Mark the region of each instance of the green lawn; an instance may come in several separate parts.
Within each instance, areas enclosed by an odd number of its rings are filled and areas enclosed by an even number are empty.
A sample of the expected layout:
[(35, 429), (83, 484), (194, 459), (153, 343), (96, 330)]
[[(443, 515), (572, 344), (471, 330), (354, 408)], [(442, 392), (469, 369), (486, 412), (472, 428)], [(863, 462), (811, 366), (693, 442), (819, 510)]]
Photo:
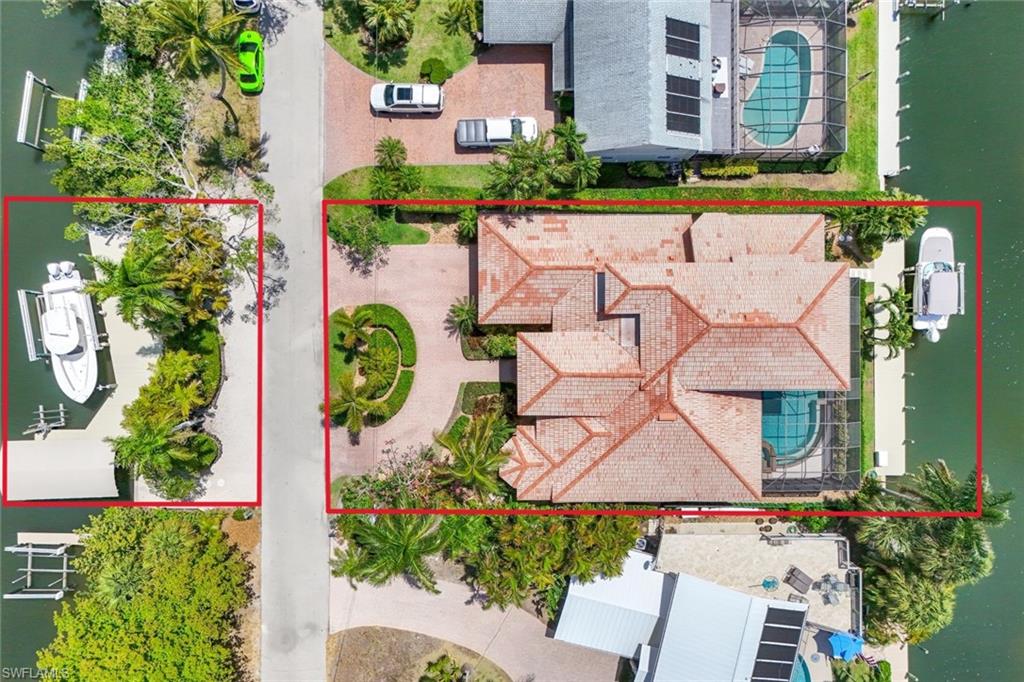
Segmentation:
[[(877, 29), (877, 8), (872, 5), (852, 15), (856, 18), (857, 27), (849, 31), (847, 49), (848, 66), (847, 137), (847, 152), (840, 157), (839, 168), (856, 176), (859, 189), (869, 190), (878, 188), (877, 163), (877, 80), (878, 58)], [(862, 80), (858, 80), (865, 74), (870, 74)]]
[[(862, 475), (874, 467), (875, 428), (874, 363), (862, 352), (860, 360), (861, 380), (861, 470)], [(867, 297), (873, 294), (874, 284), (870, 282), (862, 282), (860, 297), (862, 328), (868, 323), (865, 312)]]
[(415, 245), (424, 244), (429, 241), (430, 235), (426, 230), (390, 219), (383, 222), (381, 230), (382, 237), (387, 244), (392, 245)]
[(451, 71), (456, 72), (473, 62), (475, 43), (469, 35), (462, 33), (450, 35), (439, 21), (447, 10), (448, 0), (420, 0), (413, 16), (414, 31), (411, 40), (398, 48), (385, 52), (369, 51), (360, 41), (362, 19), (357, 3), (349, 1), (336, 2), (324, 13), (325, 40), (347, 61), (369, 74), (382, 80), (417, 82), (420, 78), (420, 66), (427, 58), (440, 58)]

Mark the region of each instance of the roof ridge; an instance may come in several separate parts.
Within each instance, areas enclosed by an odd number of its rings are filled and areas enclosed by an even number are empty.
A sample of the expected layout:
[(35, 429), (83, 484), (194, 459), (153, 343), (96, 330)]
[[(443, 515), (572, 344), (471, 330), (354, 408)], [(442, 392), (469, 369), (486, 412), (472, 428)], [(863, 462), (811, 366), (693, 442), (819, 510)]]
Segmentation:
[(535, 268), (533, 264), (506, 238), (497, 231), (491, 224), (487, 215), (482, 215), (479, 219), (487, 229), (487, 231), (495, 237), (523, 263), (526, 267), (526, 272), (515, 281), (504, 294), (497, 299), (488, 310), (478, 315), (478, 322), (483, 323), (501, 305), (505, 302), (518, 287), (534, 272)]
[(676, 412), (689, 426), (693, 431), (708, 447), (722, 463), (751, 494), (758, 500), (762, 499), (762, 493), (756, 490), (746, 479), (743, 475), (739, 473), (729, 460), (693, 422), (675, 402), (674, 398), (670, 392), (668, 401)]
[(849, 268), (848, 264), (840, 264), (838, 269), (811, 302), (794, 324), (795, 328), (838, 380), (843, 387), (848, 390), (850, 386), (849, 381), (844, 378), (823, 351), (802, 326), (804, 321), (814, 309), (816, 309), (827, 292), (831, 290), (839, 280), (843, 276), (848, 272)]
[(638, 431), (652, 421), (660, 409), (666, 403), (661, 403), (615, 440), (604, 452), (588, 465), (571, 481), (567, 484), (559, 491), (551, 497), (551, 502), (556, 502), (577, 484), (581, 480), (586, 476), (599, 464), (605, 460), (616, 450)]
[(795, 255), (799, 250), (819, 227), (824, 225), (824, 214), (817, 214), (817, 218), (812, 223), (809, 229), (801, 237), (791, 249), (788, 255)]

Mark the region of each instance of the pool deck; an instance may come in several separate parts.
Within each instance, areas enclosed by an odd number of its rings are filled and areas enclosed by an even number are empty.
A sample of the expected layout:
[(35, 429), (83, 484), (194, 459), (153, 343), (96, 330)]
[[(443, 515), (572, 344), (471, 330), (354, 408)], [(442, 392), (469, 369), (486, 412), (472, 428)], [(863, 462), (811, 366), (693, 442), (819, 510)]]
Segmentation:
[[(904, 475), (906, 469), (906, 417), (905, 352), (893, 359), (887, 359), (885, 350), (880, 348), (875, 361), (874, 389), (875, 395), (875, 450), (888, 452), (888, 466), (874, 468), (879, 477)], [(905, 261), (905, 242), (886, 242), (881, 256), (872, 264), (876, 295), (886, 296), (882, 285), (886, 284), (894, 289), (902, 288), (902, 273)]]
[(886, 176), (898, 174), (901, 167), (899, 143), (900, 135), (900, 123), (898, 110), (900, 106), (900, 86), (897, 79), (900, 73), (900, 58), (898, 45), (900, 38), (900, 17), (897, 10), (898, 0), (878, 0), (878, 59), (877, 114), (878, 118), (877, 135), (878, 152), (877, 161), (880, 188), (884, 189)]

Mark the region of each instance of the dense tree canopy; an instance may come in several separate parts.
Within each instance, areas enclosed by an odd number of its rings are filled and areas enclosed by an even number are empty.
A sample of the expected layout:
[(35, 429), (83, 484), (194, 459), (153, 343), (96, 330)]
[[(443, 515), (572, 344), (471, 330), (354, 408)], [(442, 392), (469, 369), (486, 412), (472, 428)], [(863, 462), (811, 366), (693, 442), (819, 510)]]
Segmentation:
[(60, 670), (67, 680), (176, 680), (200, 682), (239, 679), (235, 615), (248, 601), (246, 582), (248, 567), (237, 551), (231, 548), (219, 527), (220, 514), (108, 507), (78, 532), (88, 537), (83, 554), (73, 563), (86, 585), (55, 614), (56, 638), (37, 655), (40, 669)]

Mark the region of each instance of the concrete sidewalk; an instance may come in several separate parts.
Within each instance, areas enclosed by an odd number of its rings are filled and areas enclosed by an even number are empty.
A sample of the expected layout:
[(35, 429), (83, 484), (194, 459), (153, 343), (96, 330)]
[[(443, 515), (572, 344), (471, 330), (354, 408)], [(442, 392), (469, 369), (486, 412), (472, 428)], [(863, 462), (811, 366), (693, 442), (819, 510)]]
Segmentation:
[(266, 226), (283, 240), (291, 266), (283, 275), (288, 282), (279, 302), (266, 318), (262, 524), (261, 675), (263, 682), (324, 680), (325, 674), (329, 542), (325, 502), (323, 438), (319, 410), (321, 386), (322, 338), (320, 331), (321, 255), (320, 207), (322, 180), (321, 112), (323, 41), (322, 10), (315, 0), (288, 3), (278, 0), (264, 9), (262, 30), (266, 38), (266, 88), (261, 98), (261, 128), (267, 136), (267, 180), (275, 186), (278, 220)]
[[(875, 394), (875, 450), (888, 452), (888, 466), (875, 468), (881, 476), (900, 476), (905, 473), (906, 461), (906, 415), (904, 411), (906, 390), (905, 379), (905, 350), (896, 358), (886, 359), (886, 349), (880, 348), (875, 360), (874, 390)], [(905, 261), (905, 241), (885, 243), (882, 254), (873, 264), (873, 268), (876, 296), (884, 297), (888, 294), (882, 285), (887, 285), (896, 290), (903, 287), (901, 275)]]
[(330, 589), (330, 633), (362, 626), (381, 626), (417, 632), (449, 641), (472, 650), (491, 660), (517, 681), (532, 680), (539, 682), (610, 682), (616, 679), (618, 656), (554, 640), (547, 636), (545, 624), (524, 610), (512, 607), (504, 611), (494, 608), (484, 610), (478, 603), (469, 601), (472, 593), (465, 584), (438, 581), (439, 594), (430, 594), (397, 578), (383, 588), (362, 584), (354, 589), (346, 579), (333, 578)]

